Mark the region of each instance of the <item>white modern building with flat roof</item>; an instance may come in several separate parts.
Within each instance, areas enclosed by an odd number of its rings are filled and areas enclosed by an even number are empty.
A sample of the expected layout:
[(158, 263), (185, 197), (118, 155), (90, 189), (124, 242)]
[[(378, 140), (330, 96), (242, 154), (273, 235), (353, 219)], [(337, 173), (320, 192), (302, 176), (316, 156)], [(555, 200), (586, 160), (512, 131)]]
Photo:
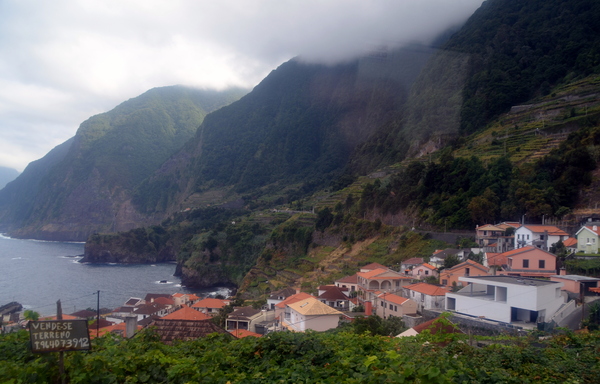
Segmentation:
[(560, 293), (563, 283), (544, 280), (511, 276), (478, 276), (474, 277), (462, 277), (458, 279), (470, 284), (456, 293), (446, 293), (446, 310), (506, 323), (520, 322), (533, 323), (548, 321), (565, 302), (564, 296)]

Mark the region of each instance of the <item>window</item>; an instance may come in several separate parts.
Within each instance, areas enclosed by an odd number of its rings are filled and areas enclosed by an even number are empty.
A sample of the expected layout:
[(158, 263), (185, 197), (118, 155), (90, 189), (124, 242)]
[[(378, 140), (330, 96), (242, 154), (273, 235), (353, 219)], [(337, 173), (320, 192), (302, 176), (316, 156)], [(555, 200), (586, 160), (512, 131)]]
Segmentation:
[(539, 267), (540, 269), (544, 269), (545, 267), (545, 260), (539, 260)]
[(470, 268), (465, 268), (465, 276), (469, 276), (470, 274)]
[(425, 275), (428, 275), (429, 273), (429, 271), (427, 270), (425, 270)]
[(544, 240), (544, 235), (540, 235), (540, 240)]
[(530, 235), (528, 233), (527, 238), (528, 241), (530, 239)]
[(523, 268), (529, 268), (529, 261), (528, 259), (524, 259), (523, 262)]
[(421, 302), (424, 302), (425, 295), (421, 293)]
[(447, 285), (448, 281), (447, 283), (447, 279), (443, 279), (442, 281), (442, 285)]

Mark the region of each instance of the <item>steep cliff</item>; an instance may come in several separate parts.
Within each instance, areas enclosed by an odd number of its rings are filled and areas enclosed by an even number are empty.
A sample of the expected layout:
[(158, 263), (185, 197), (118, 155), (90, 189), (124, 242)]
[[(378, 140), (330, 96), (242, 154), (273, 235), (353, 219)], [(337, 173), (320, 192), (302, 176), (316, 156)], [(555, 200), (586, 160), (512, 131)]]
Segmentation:
[(9, 230), (12, 236), (56, 240), (86, 240), (91, 233), (122, 231), (159, 222), (163, 218), (139, 213), (131, 202), (134, 189), (193, 136), (207, 114), (241, 97), (246, 92), (240, 88), (220, 92), (175, 86), (154, 89), (121, 104), (111, 111), (93, 117), (82, 123), (74, 138), (54, 150), (52, 156), (48, 156), (27, 168), (23, 174), (0, 193), (0, 223)]

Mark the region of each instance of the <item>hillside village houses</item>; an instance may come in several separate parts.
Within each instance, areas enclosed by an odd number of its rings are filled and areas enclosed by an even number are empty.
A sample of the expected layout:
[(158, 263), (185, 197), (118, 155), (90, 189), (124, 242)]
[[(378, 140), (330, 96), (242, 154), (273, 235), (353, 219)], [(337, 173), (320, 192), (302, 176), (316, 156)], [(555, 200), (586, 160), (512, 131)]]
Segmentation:
[(530, 225), (526, 224), (519, 227), (515, 230), (514, 248), (520, 248), (528, 246), (534, 246), (548, 251), (552, 245), (565, 240), (569, 237), (568, 233), (555, 226), (545, 225)]
[[(289, 330), (299, 332), (310, 330), (321, 331), (337, 327), (339, 321), (350, 321), (358, 315), (376, 314), (383, 318), (400, 317), (412, 327), (445, 310), (466, 318), (485, 319), (514, 326), (534, 328), (537, 323), (553, 321), (560, 326), (563, 318), (577, 307), (575, 299), (600, 292), (600, 278), (566, 274), (564, 269), (558, 271), (557, 257), (548, 250), (557, 241), (571, 242), (585, 252), (598, 251), (591, 246), (598, 243), (598, 227), (592, 224), (585, 225), (577, 233), (577, 243), (565, 232), (553, 226), (519, 225), (514, 222), (477, 227), (477, 241), (482, 248), (483, 259), (482, 264), (468, 258), (471, 253), (476, 254), (479, 249), (457, 249), (437, 250), (428, 258), (410, 258), (395, 266), (396, 270), (377, 263), (362, 266), (355, 274), (337, 279), (332, 284), (319, 286), (314, 295), (289, 287), (272, 292), (263, 308), (235, 307), (226, 315), (223, 328), (216, 327), (211, 318), (222, 313), (231, 300), (199, 297), (190, 293), (162, 294), (148, 294), (144, 299), (131, 297), (120, 307), (103, 316), (101, 333), (114, 332), (126, 335), (129, 330), (153, 324), (160, 330), (162, 340), (169, 343), (176, 338), (194, 338), (215, 331), (229, 334), (233, 337), (260, 336), (269, 332)], [(444, 260), (448, 255), (456, 255), (462, 262), (450, 268), (443, 268)], [(136, 322), (136, 327), (126, 327), (126, 322)], [(365, 311), (355, 314), (352, 309)]]
[(440, 284), (448, 288), (461, 287), (464, 283), (458, 279), (462, 277), (489, 275), (490, 269), (472, 260), (467, 259), (467, 260), (450, 268), (442, 270), (440, 274)]

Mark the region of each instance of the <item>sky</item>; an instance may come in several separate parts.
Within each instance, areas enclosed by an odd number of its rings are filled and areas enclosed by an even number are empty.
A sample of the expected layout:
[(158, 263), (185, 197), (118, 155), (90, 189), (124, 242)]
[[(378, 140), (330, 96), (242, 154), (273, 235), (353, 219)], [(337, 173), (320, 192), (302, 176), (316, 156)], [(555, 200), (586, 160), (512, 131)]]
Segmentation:
[(179, 84), (202, 88), (223, 89), (230, 86), (253, 87), (278, 66), (295, 56), (312, 63), (334, 64), (352, 59), (385, 46), (390, 48), (413, 42), (427, 43), (439, 33), (466, 20), (481, 4), (482, 0), (137, 0), (100, 1), (80, 0), (0, 0), (0, 165), (22, 171), (28, 163), (42, 157), (53, 148), (75, 135), (80, 123), (152, 88)]

